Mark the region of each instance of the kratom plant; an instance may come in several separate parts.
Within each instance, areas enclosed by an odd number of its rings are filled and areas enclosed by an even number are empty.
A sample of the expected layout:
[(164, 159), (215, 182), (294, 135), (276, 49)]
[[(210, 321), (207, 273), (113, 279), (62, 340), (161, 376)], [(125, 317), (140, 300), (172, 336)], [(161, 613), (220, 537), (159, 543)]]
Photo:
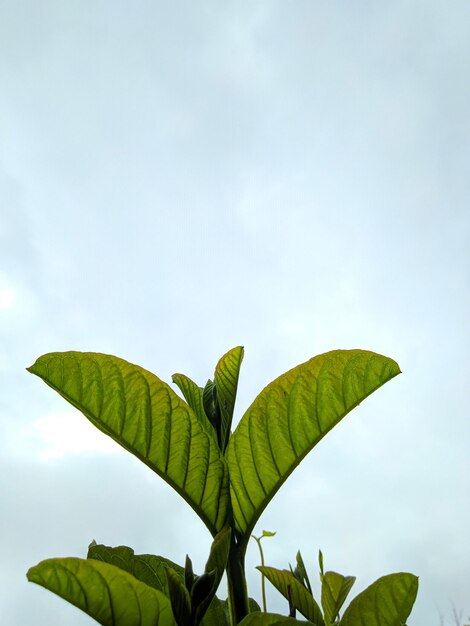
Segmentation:
[[(86, 559), (74, 558), (47, 559), (29, 570), (28, 579), (52, 591), (84, 611), (101, 624), (108, 626), (249, 626), (299, 623), (295, 619), (260, 611), (260, 607), (248, 597), (245, 573), (245, 555), (249, 539), (262, 512), (288, 477), (312, 448), (348, 413), (369, 395), (400, 372), (397, 362), (373, 352), (358, 350), (338, 350), (319, 355), (281, 375), (260, 393), (242, 417), (232, 434), (231, 429), (243, 349), (237, 346), (224, 355), (216, 365), (214, 377), (202, 388), (183, 374), (175, 374), (172, 379), (182, 393), (183, 399), (158, 377), (142, 368), (114, 356), (95, 353), (68, 352), (45, 354), (28, 371), (38, 376), (80, 411), (98, 428), (138, 458), (176, 490), (201, 518), (214, 538), (204, 574), (195, 576), (189, 556), (183, 568), (163, 557), (136, 554), (128, 547), (112, 548), (92, 543)], [(227, 575), (228, 601), (221, 601), (214, 595), (225, 570)], [(398, 621), (381, 621), (379, 626), (400, 626)], [(320, 615), (311, 624), (325, 626)], [(360, 624), (350, 620), (342, 626)]]

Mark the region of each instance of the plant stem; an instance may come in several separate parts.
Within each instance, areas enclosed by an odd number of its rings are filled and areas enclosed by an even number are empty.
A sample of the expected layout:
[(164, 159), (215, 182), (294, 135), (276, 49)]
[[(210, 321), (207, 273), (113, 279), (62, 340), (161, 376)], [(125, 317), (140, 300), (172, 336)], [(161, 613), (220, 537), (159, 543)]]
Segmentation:
[(240, 544), (234, 532), (232, 532), (230, 548), (227, 566), (228, 590), (232, 624), (235, 626), (249, 613), (249, 606), (244, 563), (245, 550), (246, 544)]
[[(261, 573), (262, 589), (262, 596), (263, 610), (266, 614), (267, 610), (266, 596), (265, 587), (265, 577), (263, 573)], [(261, 540), (262, 536), (258, 538), (257, 536), (252, 535), (256, 542), (257, 542), (260, 554), (262, 568), (265, 565), (263, 549), (262, 550)]]

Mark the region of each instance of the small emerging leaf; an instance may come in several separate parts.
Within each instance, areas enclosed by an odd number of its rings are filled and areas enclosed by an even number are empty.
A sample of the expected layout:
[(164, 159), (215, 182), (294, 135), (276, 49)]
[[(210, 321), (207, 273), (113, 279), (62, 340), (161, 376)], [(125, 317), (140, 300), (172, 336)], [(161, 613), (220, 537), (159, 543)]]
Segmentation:
[(232, 349), (223, 356), (217, 364), (214, 376), (214, 381), (217, 391), (217, 400), (220, 412), (221, 451), (225, 452), (229, 439), (237, 391), (240, 367), (244, 356), (244, 348), (239, 346)]
[(195, 578), (192, 565), (192, 561), (188, 555), (186, 555), (186, 559), (185, 563), (184, 574), (185, 586), (189, 593), (190, 593), (193, 586)]
[(418, 587), (418, 577), (408, 573), (395, 573), (380, 578), (353, 599), (345, 611), (341, 621), (341, 626), (398, 626), (404, 625), (411, 611), (416, 598)]
[(192, 626), (191, 613), (191, 602), (190, 595), (179, 575), (175, 571), (169, 568), (166, 571), (168, 583), (169, 595), (174, 616), (178, 626)]
[(304, 585), (312, 595), (312, 591), (309, 579), (300, 551), (298, 551), (296, 557), (296, 566), (294, 570), (291, 570), (296, 579)]
[(194, 617), (194, 624), (197, 626), (204, 615), (215, 594), (216, 569), (197, 577), (196, 576), (191, 592), (191, 599), (192, 613)]
[(285, 570), (280, 570), (272, 567), (262, 566), (256, 568), (263, 573), (266, 577), (289, 602), (289, 594), (288, 589), (290, 586), (293, 603), (298, 611), (317, 626), (325, 626), (320, 608), (310, 592), (306, 588), (303, 584), (296, 579), (292, 572)]
[(202, 401), (203, 399), (203, 407), (206, 415), (209, 421), (212, 425), (217, 434), (219, 430), (219, 415), (217, 401), (217, 392), (215, 383), (209, 379), (206, 384), (203, 390)]
[(262, 533), (262, 537), (272, 537), (276, 535), (276, 532), (274, 532), (263, 530)]
[(354, 576), (344, 576), (333, 571), (329, 571), (324, 574), (322, 581), (321, 596), (321, 601), (324, 612), (325, 619), (327, 623), (333, 623), (336, 619), (356, 579)]
[(196, 384), (188, 377), (182, 374), (177, 373), (172, 375), (172, 380), (179, 388), (188, 404), (195, 413), (204, 429), (212, 435), (215, 433), (205, 413), (203, 405), (203, 389)]
[(87, 560), (75, 558), (47, 559), (32, 568), (27, 573), (28, 580), (46, 588), (82, 610), (103, 626), (176, 626), (169, 601), (163, 593), (139, 581), (129, 574), (112, 565), (91, 559)]

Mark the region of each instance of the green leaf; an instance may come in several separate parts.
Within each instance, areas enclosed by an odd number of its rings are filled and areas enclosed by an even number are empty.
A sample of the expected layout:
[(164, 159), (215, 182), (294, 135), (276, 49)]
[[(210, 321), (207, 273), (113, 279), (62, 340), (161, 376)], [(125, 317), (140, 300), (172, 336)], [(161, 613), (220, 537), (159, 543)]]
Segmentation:
[(255, 612), (261, 612), (261, 608), (260, 606), (255, 599), (254, 599), (250, 597), (248, 599), (249, 609), (250, 613)]
[[(262, 609), (256, 600), (250, 597), (248, 599), (249, 613), (257, 612), (261, 612)], [(225, 613), (227, 620), (230, 620), (230, 612), (228, 599), (226, 600), (221, 600), (220, 602), (225, 612)]]
[(170, 560), (160, 556), (146, 554), (140, 555), (135, 555), (133, 550), (127, 546), (110, 547), (103, 545), (93, 544), (89, 547), (87, 558), (97, 560), (111, 564), (129, 573), (142, 582), (168, 595), (168, 589), (166, 573), (166, 569), (169, 567), (177, 571), (181, 577), (185, 577), (183, 568)]
[[(212, 543), (208, 560), (205, 567), (205, 576), (211, 576), (211, 586), (207, 594), (200, 600), (196, 603), (198, 607), (196, 615), (196, 623), (199, 623), (201, 617), (205, 615), (214, 598), (226, 567), (230, 546), (231, 528), (228, 526), (217, 534)], [(199, 585), (203, 576), (201, 576), (197, 582)], [(195, 602), (193, 598), (193, 611)]]
[(301, 621), (294, 618), (287, 617), (280, 614), (257, 612), (252, 612), (239, 623), (239, 626), (294, 626), (297, 624), (308, 626), (314, 626), (310, 621)]
[(195, 616), (195, 625), (197, 626), (204, 615), (215, 594), (216, 588), (215, 589), (216, 570), (214, 570), (196, 577), (191, 591), (191, 603), (193, 615)]
[(323, 576), (322, 580), (321, 597), (321, 601), (324, 613), (326, 623), (333, 623), (336, 619), (357, 577), (349, 576), (344, 576), (338, 573), (331, 571), (327, 571)]
[(220, 433), (220, 414), (217, 399), (217, 391), (215, 383), (209, 379), (204, 387), (202, 395), (203, 407), (206, 415), (219, 439)]
[(312, 595), (312, 590), (308, 576), (300, 551), (298, 551), (296, 557), (296, 566), (294, 570), (292, 570), (292, 566), (290, 569), (293, 574), (308, 590)]
[(375, 390), (400, 372), (398, 365), (393, 360), (371, 352), (359, 350), (337, 350), (317, 356), (282, 375), (267, 386), (257, 397), (242, 418), (229, 442), (226, 455), (230, 474), (230, 491), (236, 530), (240, 532), (247, 541), (261, 513), (287, 478), (311, 449), (351, 410)]
[(289, 600), (288, 586), (290, 586), (293, 601), (295, 606), (298, 611), (317, 626), (325, 626), (320, 608), (310, 592), (306, 588), (290, 571), (264, 566), (258, 566), (257, 569), (263, 573), (266, 577), (287, 600)]
[(32, 568), (27, 573), (28, 580), (42, 586), (63, 598), (83, 611), (103, 626), (176, 626), (168, 598), (162, 593), (137, 580), (131, 575), (112, 565), (98, 561), (73, 558), (47, 559)]
[(216, 586), (217, 588), (225, 570), (229, 553), (230, 546), (231, 530), (230, 526), (227, 526), (217, 534), (212, 543), (208, 560), (205, 567), (205, 573), (216, 570), (217, 574), (216, 579)]
[(192, 562), (188, 554), (186, 557), (184, 572), (184, 579), (186, 588), (190, 593), (194, 583), (195, 577), (193, 570)]
[[(132, 575), (142, 582), (161, 591), (169, 598), (169, 592), (166, 571), (169, 567), (176, 572), (182, 582), (185, 580), (185, 571), (183, 567), (164, 557), (149, 554), (135, 555), (132, 549), (124, 546), (112, 547), (92, 543), (89, 548), (87, 558), (102, 561), (116, 566)], [(221, 602), (215, 595), (201, 622), (202, 626), (229, 626), (225, 621), (225, 613)]]
[(244, 348), (240, 346), (232, 349), (223, 356), (218, 362), (215, 370), (214, 381), (217, 391), (217, 401), (219, 405), (221, 418), (221, 449), (224, 453), (229, 440), (232, 421), (236, 398), (240, 368), (244, 354)]
[(213, 435), (214, 431), (212, 426), (209, 421), (203, 407), (203, 388), (200, 387), (188, 377), (183, 374), (172, 374), (172, 380), (178, 387), (182, 393), (186, 401), (198, 418), (201, 424), (205, 430)]
[(215, 595), (201, 622), (201, 626), (229, 626), (230, 622), (229, 620), (229, 616), (224, 607), (224, 601), (219, 600)]
[(193, 622), (191, 618), (191, 602), (190, 595), (184, 583), (176, 572), (169, 567), (166, 571), (169, 593), (169, 595), (174, 616), (178, 626), (192, 626)]
[(380, 578), (352, 600), (350, 604), (345, 611), (341, 620), (341, 626), (403, 626), (411, 612), (418, 590), (418, 577), (408, 573), (395, 573)]
[(225, 461), (213, 437), (208, 434), (191, 408), (165, 383), (153, 374), (140, 367), (113, 356), (94, 353), (64, 352), (47, 354), (41, 357), (28, 370), (41, 378), (87, 417), (99, 429), (111, 437), (156, 472), (184, 498), (202, 519), (213, 535), (225, 525), (229, 509), (228, 474)]

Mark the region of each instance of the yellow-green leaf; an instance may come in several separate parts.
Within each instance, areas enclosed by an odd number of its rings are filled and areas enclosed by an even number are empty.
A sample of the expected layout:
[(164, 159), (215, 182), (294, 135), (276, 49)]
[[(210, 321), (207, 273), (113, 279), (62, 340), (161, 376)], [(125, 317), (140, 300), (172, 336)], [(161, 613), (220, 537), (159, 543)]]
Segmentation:
[(229, 511), (228, 475), (226, 463), (215, 441), (202, 426), (194, 411), (165, 383), (153, 374), (142, 368), (117, 357), (95, 353), (66, 352), (45, 354), (28, 370), (41, 378), (87, 417), (95, 426), (108, 435), (146, 464), (175, 489), (191, 506), (205, 523), (213, 535), (224, 526)]
[(163, 593), (139, 581), (129, 574), (112, 565), (98, 561), (73, 558), (60, 558), (43, 561), (29, 570), (27, 575), (28, 580), (46, 588), (82, 610), (103, 626), (176, 626), (169, 600)]
[(193, 381), (190, 378), (183, 374), (176, 373), (172, 375), (172, 380), (180, 389), (187, 403), (196, 414), (202, 426), (213, 436), (214, 432), (213, 428), (208, 419), (205, 413), (203, 405), (203, 388), (200, 387)]
[(411, 611), (416, 598), (418, 587), (418, 577), (408, 573), (395, 573), (380, 578), (352, 600), (345, 611), (341, 620), (341, 626), (400, 626), (404, 625)]
[(111, 547), (98, 544), (93, 544), (89, 547), (87, 558), (96, 560), (111, 564), (127, 572), (142, 582), (168, 595), (168, 590), (166, 572), (169, 567), (180, 574), (181, 578), (184, 578), (184, 569), (172, 561), (163, 557), (154, 555), (146, 554), (136, 555), (133, 549), (125, 546)]
[(304, 585), (296, 579), (292, 572), (285, 570), (280, 570), (272, 567), (262, 566), (256, 567), (288, 601), (289, 599), (289, 588), (290, 586), (292, 600), (296, 609), (316, 626), (325, 626), (320, 608), (312, 595)]
[(321, 601), (325, 617), (326, 623), (333, 623), (336, 619), (356, 579), (354, 576), (344, 576), (338, 573), (332, 571), (328, 571), (322, 576)]
[(244, 354), (244, 348), (239, 346), (232, 349), (223, 356), (219, 361), (215, 369), (214, 380), (217, 392), (217, 400), (219, 405), (221, 416), (221, 450), (225, 451), (229, 438), (235, 403), (240, 369)]
[(236, 529), (248, 540), (256, 522), (264, 509), (287, 478), (311, 449), (350, 411), (375, 390), (400, 372), (397, 362), (378, 354), (361, 350), (337, 350), (317, 356), (285, 373), (268, 385), (257, 397), (242, 418), (231, 438), (226, 453), (230, 475), (230, 490)]

